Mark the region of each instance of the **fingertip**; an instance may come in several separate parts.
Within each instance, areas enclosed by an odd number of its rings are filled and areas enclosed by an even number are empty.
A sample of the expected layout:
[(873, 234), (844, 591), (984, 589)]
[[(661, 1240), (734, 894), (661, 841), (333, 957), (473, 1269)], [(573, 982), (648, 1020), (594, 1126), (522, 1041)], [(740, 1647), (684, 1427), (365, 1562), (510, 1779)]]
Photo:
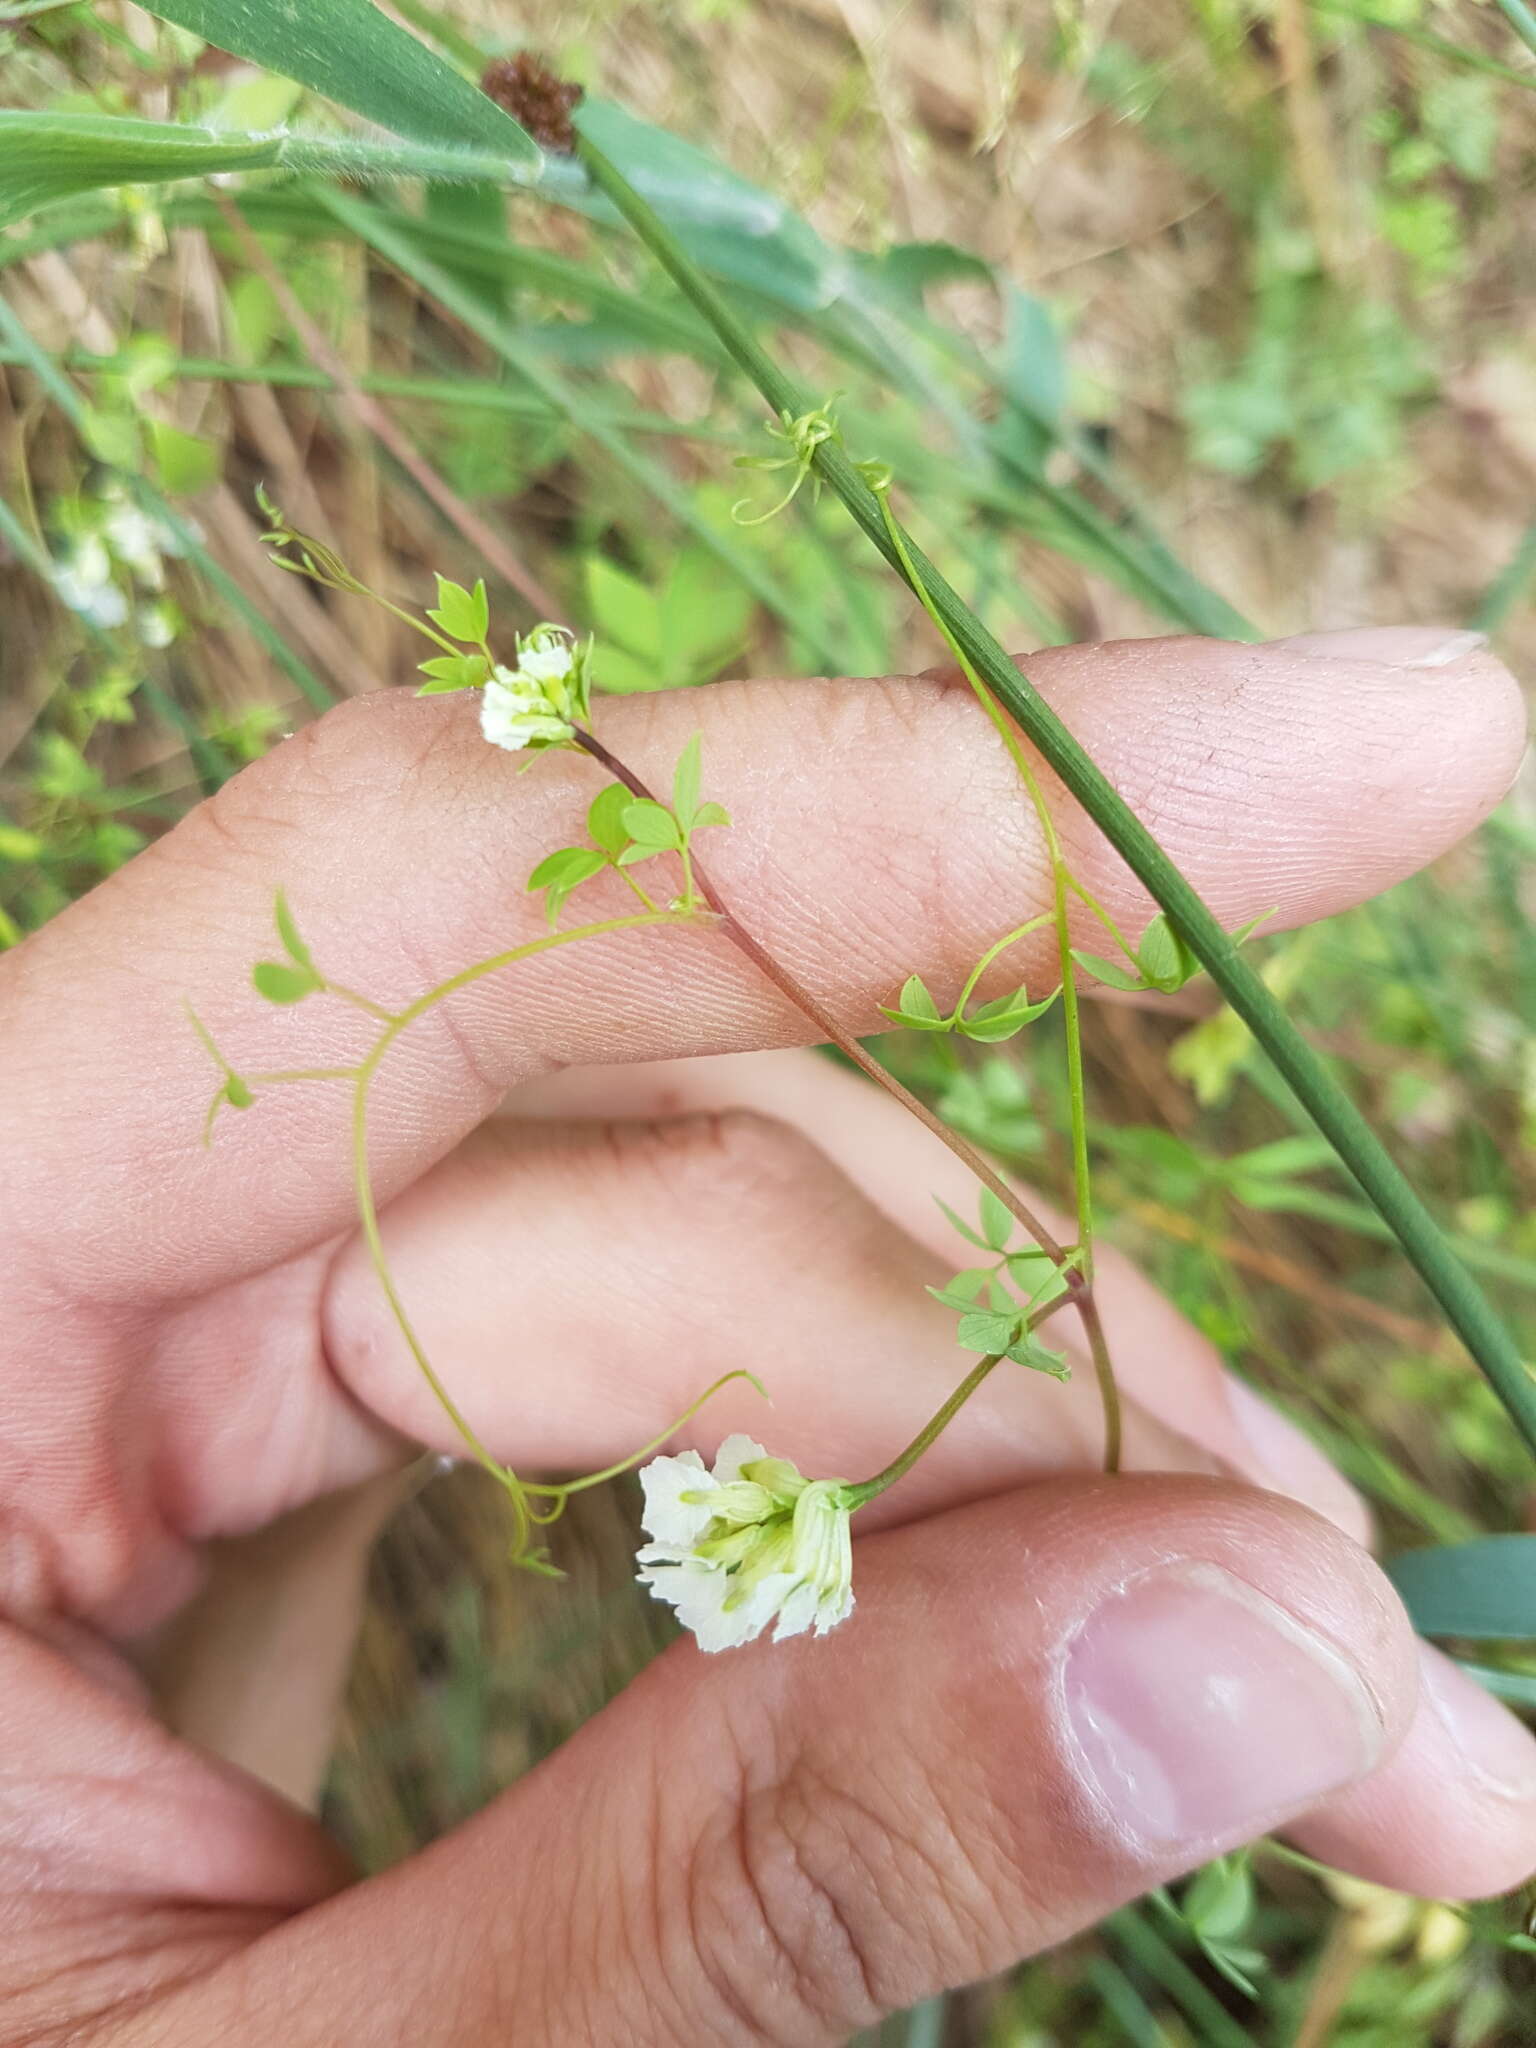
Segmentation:
[(1229, 1375), (1224, 1378), (1227, 1397), (1242, 1436), (1257, 1461), (1254, 1477), (1297, 1499), (1335, 1524), (1355, 1543), (1368, 1547), (1374, 1531), (1371, 1514), (1363, 1498), (1305, 1433), (1247, 1384)]
[(1363, 1879), (1420, 1897), (1470, 1899), (1501, 1895), (1527, 1881), (1536, 1869), (1536, 1739), (1517, 1718), (1435, 1646), (1419, 1643), (1419, 1702), (1407, 1739), (1385, 1767), (1335, 1800), (1293, 1832), (1309, 1853)]
[(1075, 732), (1225, 920), (1273, 911), (1269, 929), (1283, 929), (1348, 907), (1417, 871), (1475, 828), (1505, 793), (1519, 765), (1527, 725), (1516, 679), (1480, 639), (1451, 628), (1299, 636), (1258, 646), (1186, 637), (1045, 650), (1021, 664)]

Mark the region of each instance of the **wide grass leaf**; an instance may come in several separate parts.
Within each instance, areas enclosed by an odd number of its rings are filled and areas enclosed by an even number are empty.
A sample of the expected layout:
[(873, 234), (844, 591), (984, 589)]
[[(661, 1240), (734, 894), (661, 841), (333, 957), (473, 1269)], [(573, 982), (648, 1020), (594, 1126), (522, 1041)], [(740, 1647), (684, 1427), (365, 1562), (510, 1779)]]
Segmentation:
[(1495, 1535), (1462, 1544), (1408, 1551), (1387, 1561), (1385, 1568), (1421, 1634), (1476, 1639), (1536, 1639), (1536, 1534)]
[(491, 152), (534, 169), (542, 154), (524, 129), (470, 80), (367, 0), (200, 0), (151, 0), (148, 11), (193, 33), (221, 49), (275, 71), (399, 134), (438, 145), (455, 144)]
[(95, 115), (0, 110), (0, 228), (20, 220), (42, 206), (100, 186), (187, 178), (223, 171), (265, 168), (278, 161), (279, 136), (219, 134), (209, 129)]

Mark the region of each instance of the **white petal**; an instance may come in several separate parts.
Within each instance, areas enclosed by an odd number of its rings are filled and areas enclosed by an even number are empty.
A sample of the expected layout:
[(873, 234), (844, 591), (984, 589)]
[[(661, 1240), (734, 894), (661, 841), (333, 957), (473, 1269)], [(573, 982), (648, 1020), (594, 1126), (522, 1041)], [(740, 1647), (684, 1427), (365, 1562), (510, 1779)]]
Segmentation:
[(801, 1634), (818, 1618), (819, 1589), (808, 1581), (794, 1587), (782, 1604), (774, 1636), (776, 1642)]
[(713, 1478), (720, 1483), (732, 1483), (740, 1478), (743, 1465), (766, 1457), (767, 1453), (763, 1446), (742, 1433), (733, 1433), (722, 1442), (717, 1453), (713, 1469)]
[(523, 727), (523, 715), (511, 693), (502, 690), (493, 685), (487, 685), (482, 693), (480, 712), (481, 729), (486, 741), (512, 751), (527, 746), (528, 736)]
[(824, 1593), (817, 1610), (815, 1628), (816, 1635), (822, 1635), (848, 1618), (855, 1606), (855, 1598), (850, 1585), (845, 1584), (828, 1593)]
[[(773, 1618), (781, 1602), (794, 1583), (788, 1574), (772, 1574), (758, 1581), (738, 1604), (727, 1607), (724, 1598), (696, 1618), (679, 1603), (679, 1617), (695, 1634), (702, 1651), (715, 1652), (740, 1646), (758, 1637)], [(729, 1598), (735, 1599), (737, 1581), (722, 1574)]]
[(709, 1507), (682, 1501), (683, 1492), (711, 1492), (714, 1483), (697, 1451), (689, 1451), (677, 1456), (659, 1456), (642, 1468), (640, 1475), (644, 1497), (641, 1525), (658, 1543), (690, 1549), (703, 1533), (712, 1518)]
[(519, 654), (518, 669), (521, 675), (541, 684), (565, 679), (573, 664), (572, 650), (567, 646), (561, 644), (544, 648), (525, 646)]

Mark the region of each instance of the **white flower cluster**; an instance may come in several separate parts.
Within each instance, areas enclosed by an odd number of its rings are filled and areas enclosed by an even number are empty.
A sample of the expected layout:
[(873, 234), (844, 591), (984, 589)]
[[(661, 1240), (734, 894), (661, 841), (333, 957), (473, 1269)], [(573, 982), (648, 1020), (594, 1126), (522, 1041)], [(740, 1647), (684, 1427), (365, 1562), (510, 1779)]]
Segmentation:
[(567, 629), (545, 622), (517, 640), (517, 666), (510, 668), (497, 664), (483, 687), (480, 722), (485, 739), (510, 751), (564, 744), (573, 738), (577, 721), (587, 717), (590, 697), (589, 648), (576, 645)]
[[(61, 601), (77, 614), (104, 631), (127, 624), (131, 611), (140, 641), (152, 648), (168, 645), (178, 631), (175, 609), (161, 596), (165, 589), (164, 556), (180, 552), (175, 534), (161, 522), (144, 514), (115, 487), (84, 509), (70, 547), (53, 574), (53, 585)], [(133, 606), (117, 575), (119, 566), (127, 571), (131, 584), (152, 597)]]
[(704, 1651), (721, 1651), (750, 1642), (776, 1619), (775, 1641), (813, 1629), (820, 1635), (844, 1620), (852, 1610), (849, 1488), (839, 1480), (808, 1481), (788, 1460), (772, 1458), (752, 1439), (737, 1433), (723, 1441), (711, 1472), (696, 1452), (658, 1457), (642, 1470), (645, 1528), (653, 1540), (638, 1552), (639, 1576), (655, 1597), (670, 1602)]

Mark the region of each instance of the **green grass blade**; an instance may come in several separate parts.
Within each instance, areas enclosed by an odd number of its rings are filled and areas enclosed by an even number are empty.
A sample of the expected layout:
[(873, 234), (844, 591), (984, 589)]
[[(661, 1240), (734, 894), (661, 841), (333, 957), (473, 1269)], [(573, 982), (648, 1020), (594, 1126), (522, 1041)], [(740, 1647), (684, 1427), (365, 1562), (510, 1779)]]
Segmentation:
[(1232, 2018), (1220, 2001), (1155, 1926), (1134, 1906), (1115, 1913), (1105, 1924), (1105, 1932), (1128, 1959), (1163, 1989), (1175, 2002), (1194, 2030), (1194, 2039), (1209, 2048), (1253, 2048), (1252, 2036)]
[[(358, 388), (378, 396), (454, 409), (501, 413), (517, 418), (548, 421), (561, 416), (544, 399), (479, 378), (425, 377), (364, 372), (354, 378)], [(169, 359), (162, 372), (165, 380), (259, 385), (279, 389), (335, 390), (334, 379), (312, 364), (286, 361), (247, 365), (213, 357), (187, 356)], [(617, 431), (738, 446), (740, 435), (708, 421), (681, 421), (645, 410), (594, 406), (594, 413)], [(79, 348), (62, 351), (55, 359), (61, 367), (85, 375), (124, 376), (142, 367), (140, 358), (129, 354), (103, 356)], [(15, 347), (0, 345), (0, 366), (18, 365), (28, 361)]]
[(1494, 4), (1526, 47), (1536, 54), (1536, 15), (1524, 0), (1494, 0)]
[(1520, 70), (1406, 20), (1395, 20), (1388, 16), (1353, 4), (1353, 0), (1312, 0), (1318, 10), (1398, 37), (1455, 64), (1493, 76), (1529, 90), (1536, 90), (1536, 70)]
[(1461, 1670), (1482, 1685), (1491, 1693), (1508, 1704), (1529, 1709), (1536, 1709), (1536, 1675), (1506, 1671), (1498, 1668), (1458, 1659)]

